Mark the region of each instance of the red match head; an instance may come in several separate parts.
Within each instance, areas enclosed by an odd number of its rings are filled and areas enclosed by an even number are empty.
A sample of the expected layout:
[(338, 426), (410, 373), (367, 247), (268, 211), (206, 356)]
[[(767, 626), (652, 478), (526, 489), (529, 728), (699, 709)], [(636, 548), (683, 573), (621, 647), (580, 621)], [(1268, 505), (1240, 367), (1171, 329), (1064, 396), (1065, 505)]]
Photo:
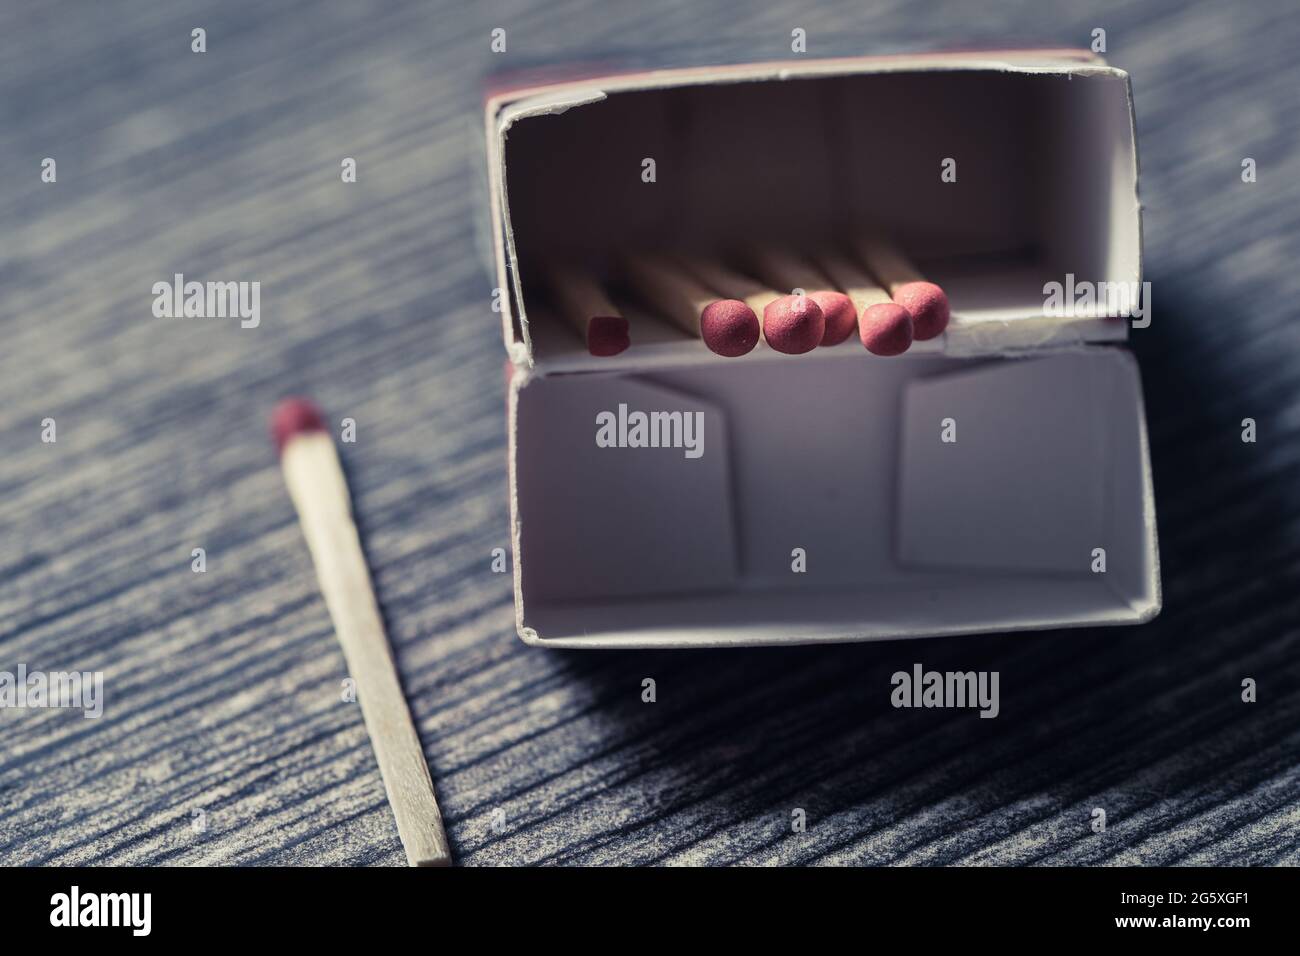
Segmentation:
[(760, 336), (759, 322), (753, 310), (742, 301), (733, 299), (725, 299), (710, 303), (700, 314), (701, 337), (708, 348), (716, 354), (731, 357), (743, 356), (754, 348)]
[(821, 346), (832, 346), (840, 344), (850, 336), (857, 325), (857, 311), (851, 299), (845, 294), (834, 291), (814, 291), (807, 296), (818, 304), (823, 313), (825, 321), (825, 330)]
[(922, 281), (904, 283), (894, 290), (893, 300), (910, 312), (914, 323), (916, 341), (922, 341), (934, 338), (943, 333), (949, 323), (950, 313), (948, 299), (942, 289), (933, 283)]
[(914, 335), (913, 317), (905, 308), (895, 303), (882, 303), (865, 308), (859, 321), (859, 332), (862, 343), (872, 354), (883, 356), (899, 355), (907, 350), (912, 343)]
[(768, 344), (775, 350), (787, 354), (802, 354), (812, 350), (820, 344), (825, 334), (825, 318), (819, 305), (811, 297), (790, 295), (779, 298), (768, 304), (764, 310), (763, 331)]
[(587, 345), (589, 353), (594, 356), (612, 356), (624, 351), (630, 343), (628, 319), (618, 316), (595, 316), (589, 320), (587, 328)]
[(271, 434), (278, 454), (282, 452), (289, 441), (298, 434), (325, 430), (324, 420), (317, 406), (311, 400), (301, 397), (287, 397), (279, 402), (273, 410), (270, 421)]

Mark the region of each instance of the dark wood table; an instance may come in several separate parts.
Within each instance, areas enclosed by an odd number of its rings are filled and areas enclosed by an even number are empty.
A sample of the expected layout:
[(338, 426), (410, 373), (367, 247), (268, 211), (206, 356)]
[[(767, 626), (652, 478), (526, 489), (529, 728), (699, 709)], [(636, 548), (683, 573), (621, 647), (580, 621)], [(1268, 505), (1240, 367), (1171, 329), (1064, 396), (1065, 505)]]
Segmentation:
[[(1300, 22), (1291, 3), (847, 3), (599, 2), (434, 4), (371, 2), (4, 6), (0, 24), (0, 668), (103, 670), (107, 708), (99, 721), (61, 710), (0, 710), (0, 863), (400, 864), (404, 859), (357, 705), (340, 700), (345, 670), (263, 423), (277, 397), (302, 390), (357, 426), (357, 441), (343, 450), (378, 589), (458, 860), (463, 863), (1300, 863), (1300, 330)], [(1154, 324), (1131, 338), (1144, 372), (1160, 523), (1166, 611), (1148, 627), (957, 638), (916, 643), (717, 652), (588, 654), (527, 649), (514, 635), (509, 575), (491, 573), (491, 549), (508, 545), (500, 333), (476, 244), (480, 88), (489, 70), (609, 56), (670, 64), (711, 61), (724, 48), (758, 58), (787, 56), (791, 28), (808, 30), (810, 56), (964, 45), (1087, 45), (1094, 27), (1107, 29), (1109, 58), (1134, 76)], [(1001, 670), (1002, 716), (890, 710), (888, 677), (920, 656), (928, 667)], [(153, 317), (151, 286), (174, 275), (261, 281), (261, 327)], [(508, 29), (505, 59), (488, 51), (494, 26)], [(342, 158), (358, 160), (359, 183), (340, 183)], [(640, 681), (657, 679), (658, 704), (641, 704)], [(1258, 160), (1258, 183), (1241, 183), (1242, 157)], [(1239, 441), (1244, 416), (1258, 420), (1258, 443)], [(206, 28), (208, 53), (191, 53), (191, 28)], [(40, 182), (42, 158), (57, 159), (57, 183)], [(1258, 680), (1258, 703), (1241, 702), (1244, 677)], [(793, 809), (807, 811), (807, 833), (790, 832)], [(44, 418), (56, 419), (57, 443), (40, 441)], [(1091, 831), (1092, 808), (1107, 810), (1105, 833)], [(196, 547), (206, 549), (207, 571), (190, 570)]]

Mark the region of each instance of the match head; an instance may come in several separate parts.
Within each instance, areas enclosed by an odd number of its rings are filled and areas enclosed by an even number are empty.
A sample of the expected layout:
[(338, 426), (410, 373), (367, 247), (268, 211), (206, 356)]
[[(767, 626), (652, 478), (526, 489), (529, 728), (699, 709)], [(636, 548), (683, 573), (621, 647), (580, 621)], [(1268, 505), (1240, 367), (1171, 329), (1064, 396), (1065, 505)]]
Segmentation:
[(912, 315), (903, 307), (895, 303), (882, 303), (866, 307), (859, 321), (859, 332), (862, 343), (872, 354), (883, 356), (896, 356), (908, 350), (914, 338), (914, 324)]
[(587, 347), (591, 355), (604, 357), (618, 354), (628, 348), (630, 343), (628, 319), (618, 316), (608, 316), (602, 315), (590, 318), (587, 328)]
[(929, 340), (942, 334), (949, 322), (950, 314), (948, 299), (942, 289), (933, 283), (922, 281), (903, 283), (894, 290), (893, 300), (910, 312), (914, 323), (914, 338), (919, 341)]
[(318, 407), (308, 399), (300, 397), (288, 397), (280, 401), (273, 410), (270, 421), (271, 434), (278, 454), (282, 454), (285, 447), (292, 438), (302, 433), (325, 431), (325, 423)]
[(701, 338), (709, 349), (717, 354), (729, 357), (736, 357), (746, 354), (754, 348), (760, 336), (760, 328), (757, 316), (752, 309), (740, 300), (726, 299), (710, 303), (700, 314), (700, 326)]
[(814, 291), (807, 296), (818, 304), (823, 313), (825, 321), (825, 331), (820, 346), (833, 346), (844, 342), (852, 333), (857, 325), (857, 310), (851, 299), (845, 294), (834, 291)]
[(764, 307), (763, 332), (768, 343), (774, 350), (787, 354), (803, 354), (816, 348), (821, 342), (825, 333), (825, 318), (819, 305), (810, 297), (789, 295), (776, 299)]

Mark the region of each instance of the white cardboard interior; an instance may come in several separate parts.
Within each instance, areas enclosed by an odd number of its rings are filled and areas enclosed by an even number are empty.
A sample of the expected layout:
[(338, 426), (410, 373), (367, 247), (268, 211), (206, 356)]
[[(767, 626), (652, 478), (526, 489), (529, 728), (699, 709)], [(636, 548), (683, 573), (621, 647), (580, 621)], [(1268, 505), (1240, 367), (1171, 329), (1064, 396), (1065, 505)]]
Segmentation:
[[(1104, 308), (1073, 317), (1045, 319), (1043, 285), (1068, 274), (1097, 283), (1140, 280), (1140, 217), (1128, 77), (1122, 71), (1074, 62), (1037, 66), (935, 57), (884, 66), (858, 60), (838, 74), (788, 72), (708, 84), (685, 82), (691, 77), (654, 75), (572, 85), (570, 104), (555, 90), (515, 105), (500, 119), (503, 237), (513, 265), (515, 324), (508, 335), (522, 337), (525, 355), (556, 369), (594, 367), (577, 337), (545, 313), (545, 261), (562, 255), (607, 273), (620, 250), (646, 248), (715, 253), (756, 238), (808, 250), (838, 245), (869, 222), (900, 241), (949, 294), (955, 320), (940, 347), (962, 355), (1125, 337), (1125, 323), (1101, 321)], [(699, 345), (670, 329), (671, 351), (688, 358)], [(639, 362), (631, 352), (595, 363), (606, 369)], [(956, 160), (956, 182), (942, 182), (940, 161)], [(656, 162), (656, 182), (640, 178), (645, 157)], [(659, 342), (663, 333), (644, 328), (642, 337)]]
[[(1085, 54), (947, 54), (666, 71), (578, 80), (489, 101), (489, 184), (496, 272), (507, 297), (502, 320), (514, 370), (510, 391), (510, 459), (517, 626), (524, 641), (558, 647), (683, 647), (869, 639), (1142, 622), (1161, 607), (1154, 512), (1138, 369), (1126, 351), (1096, 345), (1125, 339), (1128, 324), (1094, 313), (1066, 318), (1045, 316), (1043, 284), (1066, 278), (1135, 283), (1141, 280), (1140, 212), (1128, 77)], [(945, 335), (892, 360), (872, 357), (855, 341), (802, 356), (781, 356), (762, 345), (740, 359), (723, 359), (625, 299), (634, 347), (616, 357), (591, 358), (573, 332), (550, 316), (539, 282), (549, 257), (574, 256), (601, 272), (621, 249), (722, 250), (739, 238), (772, 237), (807, 250), (839, 242), (867, 219), (899, 238), (949, 295), (954, 319)], [(702, 413), (706, 451), (696, 459), (675, 448), (599, 448), (596, 415), (629, 409)], [(957, 159), (957, 183), (940, 183), (937, 154)], [(939, 441), (944, 417), (956, 419), (957, 443)], [(639, 179), (644, 157), (656, 159), (657, 182)], [(1093, 548), (1106, 549), (1106, 573), (1093, 573)], [(805, 573), (791, 571), (795, 547), (807, 553)]]
[[(557, 646), (700, 645), (866, 639), (900, 635), (1142, 621), (1158, 609), (1149, 480), (1136, 364), (1123, 349), (1089, 348), (1015, 360), (921, 357), (879, 362), (777, 362), (682, 368), (649, 373), (522, 376), (515, 383), (513, 423), (521, 635)], [(613, 449), (596, 447), (596, 416), (622, 404), (633, 410), (702, 412), (707, 425), (704, 455), (692, 460), (672, 448)], [(1106, 549), (1106, 573), (1092, 572), (1093, 548)], [(956, 443), (941, 441), (944, 418), (956, 420)], [(806, 572), (791, 571), (796, 547), (806, 554)]]

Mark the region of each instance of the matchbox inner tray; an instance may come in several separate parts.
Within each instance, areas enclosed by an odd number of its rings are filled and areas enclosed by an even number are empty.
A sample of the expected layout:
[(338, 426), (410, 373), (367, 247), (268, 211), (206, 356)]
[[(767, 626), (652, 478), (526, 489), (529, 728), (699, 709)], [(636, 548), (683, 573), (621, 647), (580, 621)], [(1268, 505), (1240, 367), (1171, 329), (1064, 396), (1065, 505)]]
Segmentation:
[[(511, 518), (518, 631), (526, 642), (555, 647), (683, 647), (840, 641), (1142, 622), (1159, 612), (1160, 594), (1154, 506), (1138, 368), (1124, 344), (1131, 324), (1096, 303), (1067, 315), (1048, 314), (1044, 287), (1050, 282), (1141, 283), (1141, 250), (1135, 138), (1128, 75), (1076, 50), (802, 61), (592, 77), (496, 94), (487, 105), (490, 248), (512, 369), (509, 392)], [(560, 254), (600, 272), (625, 250), (662, 249), (687, 257), (756, 236), (794, 250), (822, 248), (866, 222), (894, 237), (948, 293), (953, 317), (946, 334), (890, 359), (869, 355), (856, 340), (792, 357), (760, 346), (741, 358), (721, 358), (679, 330), (629, 309), (633, 345), (618, 356), (597, 358), (545, 308), (545, 262)], [(632, 411), (702, 413), (702, 443), (697, 457), (678, 447), (601, 447), (595, 439), (602, 414), (625, 422)], [(956, 182), (939, 176), (945, 159), (955, 160)], [(654, 182), (643, 181), (646, 158), (654, 159)]]

